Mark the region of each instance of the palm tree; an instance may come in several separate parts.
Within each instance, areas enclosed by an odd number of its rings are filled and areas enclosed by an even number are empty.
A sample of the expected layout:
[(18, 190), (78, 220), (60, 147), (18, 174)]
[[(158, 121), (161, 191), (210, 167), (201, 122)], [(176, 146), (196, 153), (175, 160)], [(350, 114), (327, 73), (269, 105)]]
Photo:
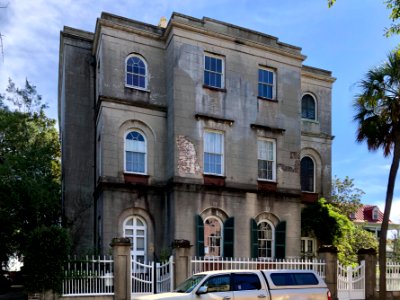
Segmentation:
[(358, 124), (356, 141), (361, 142), (366, 141), (369, 151), (375, 151), (382, 147), (385, 158), (392, 154), (392, 161), (389, 174), (386, 193), (385, 206), (379, 243), (379, 271), (380, 275), (379, 286), (379, 299), (386, 299), (386, 248), (387, 232), (391, 208), (396, 177), (399, 165), (400, 155), (400, 49), (388, 54), (386, 62), (380, 66), (368, 71), (364, 78), (360, 83), (361, 93), (357, 95), (353, 105), (356, 111), (354, 119)]

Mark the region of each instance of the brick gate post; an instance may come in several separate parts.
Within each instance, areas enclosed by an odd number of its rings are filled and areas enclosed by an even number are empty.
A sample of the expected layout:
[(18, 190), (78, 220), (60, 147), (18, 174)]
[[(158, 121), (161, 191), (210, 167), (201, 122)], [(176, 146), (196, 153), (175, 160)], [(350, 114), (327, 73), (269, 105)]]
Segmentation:
[(325, 277), (325, 281), (332, 295), (332, 299), (338, 299), (337, 288), (337, 254), (338, 252), (336, 247), (330, 246), (326, 246), (322, 247), (318, 250), (319, 258), (325, 261), (326, 263)]
[(111, 244), (114, 262), (114, 300), (131, 300), (131, 255), (130, 250), (131, 244), (129, 238), (114, 238)]
[(360, 249), (358, 252), (358, 259), (359, 263), (364, 260), (365, 262), (365, 300), (371, 300), (378, 299), (378, 295), (376, 291), (376, 273), (377, 257), (377, 253), (375, 249), (371, 248), (367, 249)]

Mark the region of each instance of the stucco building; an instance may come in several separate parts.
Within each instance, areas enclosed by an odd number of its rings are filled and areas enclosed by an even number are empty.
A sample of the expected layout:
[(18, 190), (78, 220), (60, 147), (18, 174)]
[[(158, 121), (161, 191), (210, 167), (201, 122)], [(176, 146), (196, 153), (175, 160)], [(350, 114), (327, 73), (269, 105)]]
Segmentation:
[(188, 240), (192, 246), (190, 252), (193, 256), (256, 257), (296, 257), (301, 254), (301, 206), (322, 196), (329, 197), (331, 178), (331, 93), (334, 80), (331, 72), (304, 65), (305, 57), (299, 47), (286, 44), (269, 35), (208, 18), (198, 19), (176, 13), (172, 14), (168, 23), (164, 20), (157, 26), (109, 14), (104, 12), (97, 21), (94, 33), (66, 27), (61, 31), (59, 78), (59, 120), (62, 146), (63, 202), (65, 220), (72, 230), (76, 252), (97, 249), (106, 254), (112, 238), (123, 236), (131, 238), (133, 255), (140, 261), (153, 257), (153, 253), (170, 252), (174, 240)]

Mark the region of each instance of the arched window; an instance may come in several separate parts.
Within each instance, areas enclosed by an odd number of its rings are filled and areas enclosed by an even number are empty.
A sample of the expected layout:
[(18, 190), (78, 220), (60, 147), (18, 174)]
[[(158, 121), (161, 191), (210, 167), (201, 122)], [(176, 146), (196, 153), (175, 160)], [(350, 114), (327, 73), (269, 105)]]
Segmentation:
[(126, 86), (141, 89), (147, 89), (148, 78), (148, 74), (147, 65), (144, 59), (139, 56), (135, 55), (130, 55), (126, 60)]
[(274, 232), (274, 228), (272, 224), (266, 221), (262, 221), (257, 225), (258, 245), (258, 257), (271, 258), (275, 257), (274, 256), (275, 243), (274, 238), (275, 234)]
[(300, 173), (301, 179), (301, 190), (303, 191), (310, 192), (314, 192), (314, 162), (310, 157), (306, 156), (301, 159), (301, 175)]
[(146, 171), (147, 159), (147, 146), (145, 138), (140, 132), (136, 131), (132, 131), (127, 134), (125, 140), (125, 171), (128, 172), (135, 173), (146, 174), (147, 170)]
[(316, 120), (316, 102), (314, 98), (309, 94), (307, 94), (302, 97), (301, 106), (302, 117), (303, 119)]
[(131, 243), (131, 253), (133, 261), (145, 262), (146, 258), (146, 247), (147, 227), (145, 221), (141, 217), (137, 216), (131, 216), (126, 219), (123, 224), (123, 228), (124, 236), (130, 239)]
[(223, 227), (222, 223), (217, 217), (208, 217), (204, 222), (204, 256), (222, 256), (223, 235), (222, 237)]

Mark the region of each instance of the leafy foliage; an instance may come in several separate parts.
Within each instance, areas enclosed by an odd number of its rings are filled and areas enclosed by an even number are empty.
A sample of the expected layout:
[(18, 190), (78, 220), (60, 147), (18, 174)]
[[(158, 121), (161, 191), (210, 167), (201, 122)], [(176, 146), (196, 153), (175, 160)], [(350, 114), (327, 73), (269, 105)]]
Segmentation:
[(66, 230), (58, 226), (40, 226), (31, 233), (28, 240), (24, 258), (24, 265), (23, 270), (25, 275), (27, 276), (25, 285), (28, 291), (41, 291), (52, 290), (59, 293), (61, 292), (61, 286), (63, 278), (63, 266), (68, 257), (70, 246)]
[(337, 211), (348, 217), (353, 213), (355, 213), (361, 205), (361, 198), (363, 194), (366, 194), (362, 190), (354, 186), (353, 180), (347, 176), (342, 180), (336, 177), (334, 179), (332, 183), (332, 193), (330, 202)]
[(343, 231), (337, 218), (335, 217), (344, 218), (344, 216), (340, 216), (337, 212), (333, 210), (331, 205), (329, 205), (325, 199), (321, 198), (318, 202), (308, 205), (302, 210), (301, 218), (302, 236), (313, 235), (317, 238), (322, 245), (335, 245), (342, 236), (343, 235)]
[[(38, 228), (59, 226), (61, 213), (60, 188), (60, 147), (58, 133), (55, 127), (55, 120), (46, 117), (41, 96), (37, 94), (36, 87), (26, 81), (24, 88), (20, 89), (10, 80), (5, 94), (0, 94), (0, 232), (0, 259), (3, 266), (7, 263), (9, 257), (16, 255), (26, 255), (31, 253), (26, 241), (32, 238)], [(43, 256), (48, 258), (48, 254)]]
[(315, 236), (322, 245), (334, 245), (338, 250), (338, 258), (341, 263), (347, 265), (353, 264), (357, 262), (357, 252), (362, 248), (377, 248), (377, 242), (375, 236), (371, 233), (353, 224), (346, 216), (341, 213), (331, 204), (322, 198), (317, 202), (308, 206), (303, 209), (301, 218), (302, 222), (302, 235)]

